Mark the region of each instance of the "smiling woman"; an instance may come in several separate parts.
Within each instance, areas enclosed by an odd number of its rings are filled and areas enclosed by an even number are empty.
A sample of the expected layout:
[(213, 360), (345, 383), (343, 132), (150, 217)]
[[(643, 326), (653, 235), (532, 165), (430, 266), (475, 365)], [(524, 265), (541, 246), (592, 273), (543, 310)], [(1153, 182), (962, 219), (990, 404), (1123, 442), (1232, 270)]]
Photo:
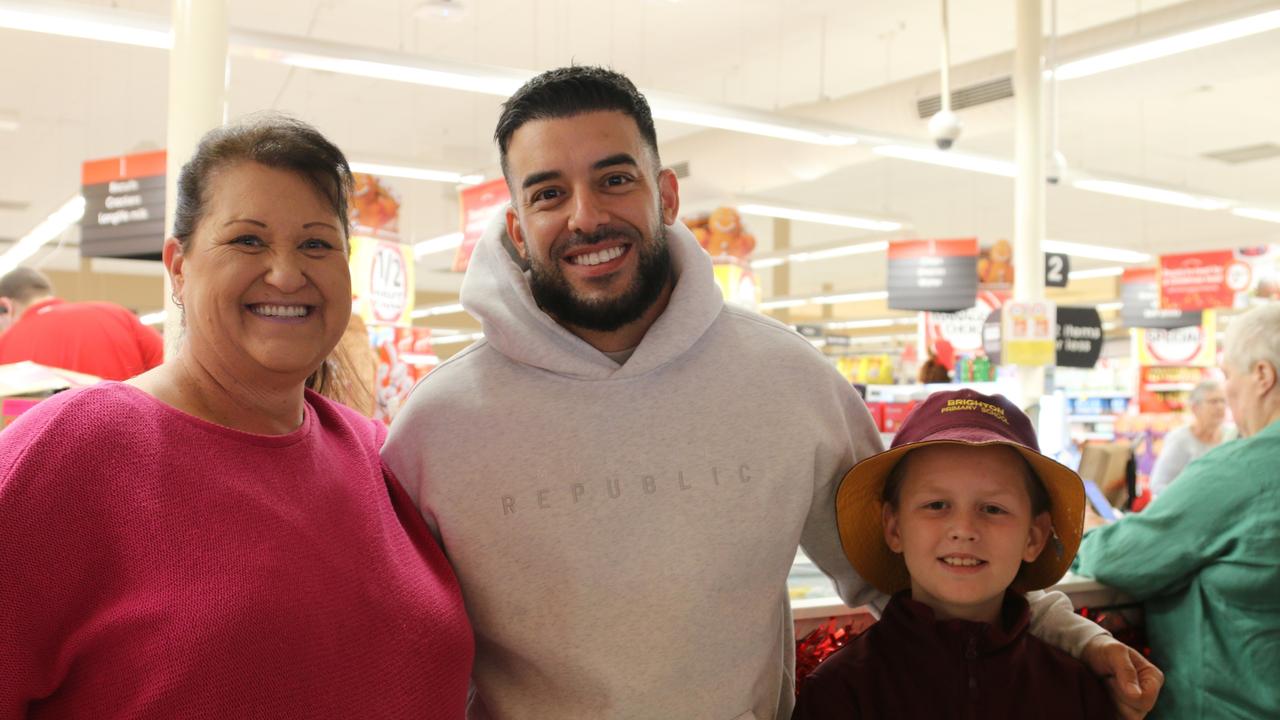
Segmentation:
[(457, 718), (463, 713), (474, 646), (456, 579), (425, 523), (378, 454), (386, 428), (308, 388), (323, 385), (322, 368), (347, 327), (351, 306), (346, 213), (350, 173), (343, 153), (305, 123), (269, 114), (209, 133), (181, 173), (176, 222), (163, 254), (185, 325), (179, 351), (159, 367), (126, 383), (109, 382), (59, 395), (27, 413), (0, 435), (0, 525), (5, 531), (0, 573), (0, 718), (164, 718), (205, 716)]

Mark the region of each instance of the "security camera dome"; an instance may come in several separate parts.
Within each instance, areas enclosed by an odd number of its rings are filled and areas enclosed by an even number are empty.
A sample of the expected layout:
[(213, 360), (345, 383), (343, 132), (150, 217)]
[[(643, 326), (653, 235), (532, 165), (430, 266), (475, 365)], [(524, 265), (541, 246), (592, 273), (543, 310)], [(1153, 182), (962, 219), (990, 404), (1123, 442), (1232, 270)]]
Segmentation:
[(934, 115), (930, 120), (928, 125), (931, 136), (940, 149), (947, 150), (952, 146), (962, 131), (962, 123), (957, 115), (950, 111), (943, 111)]

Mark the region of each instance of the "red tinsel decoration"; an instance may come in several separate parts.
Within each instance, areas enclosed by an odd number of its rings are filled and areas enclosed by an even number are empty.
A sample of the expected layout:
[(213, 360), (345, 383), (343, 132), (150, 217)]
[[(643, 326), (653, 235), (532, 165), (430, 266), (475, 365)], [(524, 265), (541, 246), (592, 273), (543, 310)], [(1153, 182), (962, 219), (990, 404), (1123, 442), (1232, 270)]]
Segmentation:
[(837, 624), (838, 619), (834, 617), (799, 640), (796, 646), (796, 692), (798, 693), (808, 675), (824, 660), (874, 623), (872, 616), (863, 614), (848, 618), (851, 622), (841, 625)]

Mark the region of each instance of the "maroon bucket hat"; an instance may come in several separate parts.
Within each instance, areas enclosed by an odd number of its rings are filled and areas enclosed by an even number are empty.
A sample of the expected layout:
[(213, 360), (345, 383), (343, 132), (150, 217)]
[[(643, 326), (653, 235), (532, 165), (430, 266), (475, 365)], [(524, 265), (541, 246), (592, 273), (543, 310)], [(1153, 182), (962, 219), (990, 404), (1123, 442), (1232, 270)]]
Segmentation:
[(910, 587), (910, 578), (902, 556), (891, 551), (884, 540), (882, 495), (885, 481), (899, 461), (910, 451), (934, 444), (956, 444), (973, 446), (1007, 445), (1021, 454), (1041, 481), (1050, 499), (1053, 536), (1039, 557), (1025, 566), (1012, 586), (1022, 592), (1050, 587), (1064, 576), (1079, 546), (1083, 530), (1085, 496), (1081, 479), (1073, 470), (1041, 454), (1029, 417), (1002, 395), (984, 395), (969, 389), (934, 393), (912, 411), (895, 437), (889, 450), (859, 462), (841, 481), (836, 498), (837, 519), (842, 545), (848, 559), (864, 579), (883, 592), (890, 594)]

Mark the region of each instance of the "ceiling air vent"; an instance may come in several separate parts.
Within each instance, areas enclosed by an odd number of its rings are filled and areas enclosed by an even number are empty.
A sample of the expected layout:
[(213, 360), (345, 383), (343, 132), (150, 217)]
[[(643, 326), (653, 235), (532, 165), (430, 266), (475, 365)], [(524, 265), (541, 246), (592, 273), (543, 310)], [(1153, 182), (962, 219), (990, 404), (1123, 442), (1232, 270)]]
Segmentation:
[(1280, 156), (1280, 145), (1273, 143), (1261, 143), (1252, 145), (1205, 153), (1204, 157), (1230, 164), (1239, 164), (1272, 158)]
[(690, 171), (688, 161), (683, 161), (674, 164), (669, 167), (678, 179), (683, 179), (689, 177)]
[[(1008, 98), (1014, 95), (1011, 76), (1006, 76), (953, 90), (951, 97), (952, 110), (958, 110)], [(940, 93), (920, 98), (917, 102), (918, 115), (922, 119), (928, 118), (939, 112), (941, 101)]]

